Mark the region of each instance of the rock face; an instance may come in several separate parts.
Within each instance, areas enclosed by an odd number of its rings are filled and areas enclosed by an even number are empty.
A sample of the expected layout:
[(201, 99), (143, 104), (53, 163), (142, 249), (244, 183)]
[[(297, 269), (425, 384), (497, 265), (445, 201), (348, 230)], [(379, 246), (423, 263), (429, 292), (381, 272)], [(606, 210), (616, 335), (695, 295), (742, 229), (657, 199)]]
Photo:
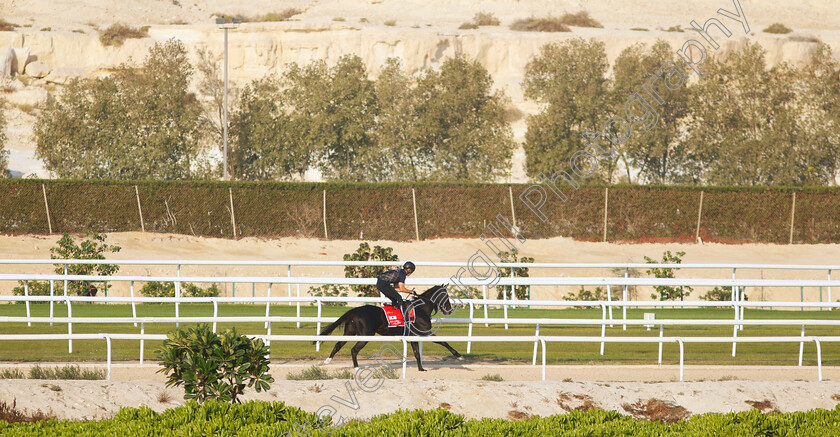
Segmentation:
[(47, 82), (66, 85), (72, 80), (76, 78), (82, 78), (87, 76), (87, 70), (80, 68), (74, 68), (66, 67), (64, 68), (57, 68), (52, 70), (46, 78)]
[(44, 78), (49, 74), (51, 70), (45, 62), (41, 61), (35, 61), (26, 65), (25, 72), (26, 75), (37, 78)]
[(25, 67), (29, 60), (30, 56), (30, 48), (26, 47), (22, 48), (13, 48), (15, 56), (13, 64), (13, 69), (16, 74), (23, 74), (25, 70)]
[(5, 77), (12, 77), (12, 65), (14, 58), (14, 52), (11, 47), (7, 46), (3, 47), (0, 47), (0, 76)]
[[(497, 87), (502, 89), (512, 98), (513, 103), (528, 110), (530, 105), (524, 102), (520, 86), (528, 61), (538, 54), (543, 45), (578, 37), (593, 38), (604, 42), (610, 63), (627, 47), (636, 43), (651, 44), (662, 38), (676, 50), (692, 36), (686, 33), (575, 28), (572, 33), (517, 32), (502, 28), (442, 31), (433, 29), (393, 28), (377, 26), (366, 27), (362, 24), (332, 23), (283, 22), (279, 23), (247, 23), (229, 33), (229, 72), (231, 80), (238, 85), (271, 74), (283, 73), (288, 63), (306, 64), (318, 58), (332, 65), (343, 55), (356, 54), (362, 58), (372, 74), (376, 74), (388, 57), (399, 57), (408, 73), (436, 67), (446, 58), (460, 53), (479, 61), (493, 77)], [(36, 57), (56, 69), (82, 69), (93, 77), (125, 62), (140, 63), (153, 43), (175, 38), (185, 42), (195, 66), (197, 48), (206, 49), (214, 54), (217, 65), (221, 66), (224, 47), (224, 33), (211, 24), (186, 26), (154, 26), (149, 29), (150, 38), (128, 40), (120, 47), (103, 47), (96, 35), (58, 32), (0, 33), (0, 45), (27, 46)], [(802, 65), (810, 59), (816, 44), (791, 40), (786, 36), (759, 33), (747, 36), (740, 30), (722, 41), (718, 54), (740, 47), (748, 41), (758, 42), (767, 52), (768, 64), (784, 62)], [(840, 33), (832, 32), (821, 35), (822, 39), (835, 47), (834, 51), (840, 56)]]

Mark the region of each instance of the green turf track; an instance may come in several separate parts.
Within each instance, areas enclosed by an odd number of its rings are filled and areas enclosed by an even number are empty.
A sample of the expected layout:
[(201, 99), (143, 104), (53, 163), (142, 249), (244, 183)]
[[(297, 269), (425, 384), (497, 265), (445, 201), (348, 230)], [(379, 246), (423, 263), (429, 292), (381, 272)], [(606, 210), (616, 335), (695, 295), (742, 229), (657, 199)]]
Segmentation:
[[(797, 365), (799, 343), (739, 343), (736, 357), (731, 357), (731, 343), (709, 344), (686, 344), (685, 364), (752, 365)], [(604, 356), (599, 355), (599, 343), (549, 343), (547, 357), (548, 364), (657, 364), (658, 344), (639, 344), (607, 343)], [(100, 340), (73, 340), (73, 354), (68, 354), (67, 341), (0, 341), (0, 361), (105, 361), (105, 343)], [(473, 343), (470, 357), (472, 362), (531, 362), (533, 343)], [(682, 309), (628, 309), (628, 319), (641, 319), (644, 312), (655, 312), (657, 319), (733, 319), (733, 309)], [(273, 342), (270, 357), (276, 360), (320, 359), (327, 356), (334, 343), (328, 342), (317, 352), (312, 344), (301, 342)], [(601, 309), (509, 309), (509, 318), (580, 318), (601, 319)], [(839, 319), (840, 311), (792, 311), (747, 309), (744, 316), (749, 319)], [(93, 304), (75, 303), (73, 307), (73, 317), (130, 317), (132, 313), (130, 304)], [(709, 336), (732, 337), (732, 326), (675, 326), (665, 328), (665, 336)], [(50, 324), (2, 323), (0, 327), (0, 334), (22, 334), (67, 333), (67, 324)], [(73, 322), (73, 333), (139, 333), (140, 329), (132, 324), (88, 324)], [(800, 326), (747, 326), (738, 333), (739, 337), (758, 336), (799, 336)], [(473, 335), (534, 335), (534, 326), (511, 325), (507, 331), (502, 325), (475, 324)], [(597, 326), (541, 326), (540, 335), (576, 335), (599, 336), (601, 327)], [(249, 304), (219, 304), (219, 316), (265, 316), (265, 306)], [(113, 340), (113, 360), (139, 360), (139, 341)], [(138, 317), (174, 316), (174, 304), (144, 304), (137, 306)], [(292, 323), (273, 323), (272, 334), (315, 334), (315, 323), (302, 323), (300, 330)], [(607, 329), (607, 336), (658, 336), (658, 329), (647, 330), (641, 326), (628, 326), (626, 331), (618, 325)], [(213, 304), (183, 304), (180, 308), (181, 317), (212, 316)], [(823, 365), (832, 366), (840, 365), (840, 343), (826, 343), (822, 345)], [(0, 316), (26, 316), (25, 305), (21, 303), (0, 305)], [(663, 364), (677, 364), (679, 357), (677, 344), (665, 344), (663, 350)], [(237, 331), (247, 334), (266, 334), (263, 323), (236, 323)], [(447, 325), (438, 330), (438, 335), (467, 335), (467, 325)], [(271, 309), (271, 316), (295, 316), (295, 306), (275, 305)], [(816, 348), (812, 342), (805, 345), (804, 365), (816, 365)], [(839, 335), (835, 327), (809, 327), (806, 335)], [(175, 328), (174, 324), (147, 324), (146, 333), (165, 333)], [(31, 304), (32, 316), (49, 316), (49, 305), (45, 303)], [(441, 346), (428, 344), (423, 353), (431, 356), (449, 354)], [(146, 341), (146, 359), (154, 359), (160, 342)], [(348, 308), (324, 307), (322, 315), (338, 317)], [(316, 307), (302, 306), (301, 316), (316, 316)], [(55, 317), (66, 316), (66, 305), (56, 304)], [(501, 309), (490, 309), (489, 317), (502, 317)], [(466, 343), (456, 343), (452, 345), (462, 353), (466, 351)], [(373, 354), (376, 348), (369, 345), (361, 354), (365, 356)], [(451, 317), (467, 317), (467, 310), (460, 309)], [(349, 348), (344, 348), (338, 356), (349, 356)], [(218, 329), (224, 329), (234, 324), (219, 323)], [(476, 311), (476, 317), (483, 315), (483, 311)]]

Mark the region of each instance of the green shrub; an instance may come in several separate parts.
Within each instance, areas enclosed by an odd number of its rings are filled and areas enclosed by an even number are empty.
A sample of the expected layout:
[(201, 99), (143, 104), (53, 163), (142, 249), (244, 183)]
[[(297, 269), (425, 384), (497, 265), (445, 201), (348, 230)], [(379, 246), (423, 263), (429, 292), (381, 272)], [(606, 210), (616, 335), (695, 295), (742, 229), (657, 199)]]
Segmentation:
[(487, 381), (499, 382), (503, 381), (503, 378), (498, 374), (493, 374), (491, 375), (483, 375), (480, 379), (480, 380)]
[(392, 27), (396, 25), (396, 21), (394, 20), (387, 20), (382, 23), (386, 26)]
[(354, 374), (347, 369), (331, 373), (323, 367), (315, 366), (314, 365), (309, 368), (303, 370), (299, 372), (291, 372), (285, 377), (289, 380), (318, 380), (341, 379), (354, 379)]
[[(533, 263), (535, 258), (527, 257), (517, 258), (518, 250), (515, 249), (511, 252), (500, 252), (498, 255), (502, 262), (509, 262), (514, 263), (518, 262), (525, 263)], [(503, 277), (511, 277), (511, 270), (513, 270), (513, 276), (518, 277), (529, 277), (529, 267), (518, 267), (514, 268), (508, 267), (499, 267), (499, 274)], [(515, 288), (515, 299), (520, 300), (527, 300), (529, 297), (529, 286), (525, 285), (517, 285)], [(501, 300), (504, 296), (502, 294), (507, 286), (498, 286), (499, 291), (496, 298)]]
[[(596, 287), (594, 291), (585, 289), (585, 286), (580, 286), (578, 293), (569, 292), (566, 297), (561, 298), (566, 301), (604, 301), (608, 300), (607, 294), (604, 288), (600, 286)], [(613, 300), (621, 300), (621, 290), (617, 287), (611, 290)], [(592, 308), (585, 306), (575, 306), (575, 308)]]
[(25, 379), (25, 376), (21, 370), (16, 368), (9, 369), (3, 369), (0, 373), (0, 379)]
[(227, 402), (238, 403), (238, 396), (244, 392), (245, 387), (254, 387), (258, 393), (269, 388), (274, 379), (268, 372), (269, 368), (268, 349), (261, 339), (250, 339), (246, 336), (237, 334), (235, 328), (228, 329), (219, 334), (215, 333), (205, 324), (201, 324), (197, 327), (170, 331), (161, 348), (157, 350), (163, 368), (157, 371), (167, 373), (167, 387), (184, 385), (186, 400), (192, 399), (202, 402), (208, 399), (216, 399)]
[[(616, 412), (593, 408), (586, 411), (577, 410), (545, 417), (534, 416), (527, 420), (485, 419), (468, 419), (441, 408), (433, 410), (402, 410), (374, 417), (367, 421), (350, 421), (334, 428), (328, 428), (329, 420), (321, 420), (314, 414), (277, 402), (251, 401), (236, 405), (211, 400), (201, 404), (192, 401), (183, 406), (158, 413), (147, 407), (121, 409), (113, 418), (95, 421), (52, 421), (36, 423), (7, 423), (0, 420), (0, 433), (18, 436), (73, 436), (90, 437), (102, 435), (158, 435), (162, 436), (203, 435), (246, 435), (256, 437), (303, 435), (330, 435), (353, 436), (396, 435), (436, 436), (440, 435), (470, 437), (493, 436), (523, 436), (550, 435), (650, 437), (659, 436), (840, 436), (840, 409), (816, 409), (805, 412), (765, 414), (756, 409), (735, 413), (694, 415), (690, 419), (669, 423), (657, 420), (639, 419)], [(4, 419), (3, 412), (9, 410), (0, 403), (0, 419)]]
[(762, 31), (766, 33), (777, 34), (787, 34), (792, 32), (792, 30), (783, 24), (779, 23), (774, 23), (769, 26)]
[(118, 23), (114, 23), (106, 29), (100, 32), (99, 41), (105, 46), (122, 46), (125, 41), (130, 38), (145, 38), (149, 36), (148, 32), (149, 26), (144, 26), (139, 28), (135, 28)]
[(477, 29), (479, 27), (477, 24), (470, 22), (465, 22), (458, 27), (458, 29), (465, 30)]
[(634, 31), (647, 31), (650, 29), (644, 28), (632, 28), (629, 30)]
[[(28, 289), (28, 295), (33, 296), (50, 296), (50, 283), (47, 281), (29, 281), (26, 285)], [(24, 281), (19, 281), (19, 286), (12, 288), (13, 295), (22, 296), (25, 294), (25, 288)], [(63, 288), (62, 291), (63, 294)]]
[[(55, 247), (50, 249), (52, 259), (64, 259), (105, 260), (104, 252), (120, 252), (121, 246), (105, 244), (106, 235), (95, 233), (87, 233), (87, 239), (77, 245), (66, 231)], [(109, 276), (119, 271), (119, 266), (115, 264), (67, 264), (67, 275), (92, 275)], [(88, 281), (68, 281), (68, 294), (83, 296), (95, 296), (99, 289)], [(55, 264), (55, 274), (64, 274), (64, 264)], [(109, 284), (103, 283), (99, 287), (107, 291)]]
[[(151, 281), (144, 284), (140, 291), (140, 294), (147, 297), (175, 297), (175, 286), (174, 282), (165, 282)], [(215, 283), (207, 288), (202, 288), (192, 283), (181, 283), (181, 297), (215, 297), (219, 296), (219, 289)]]
[(560, 18), (560, 22), (568, 26), (597, 28), (603, 28), (603, 25), (591, 17), (588, 12), (583, 10), (576, 13), (566, 13)]
[[(372, 250), (368, 242), (360, 243), (358, 250), (351, 254), (345, 254), (342, 258), (346, 261), (394, 261), (395, 267), (398, 263), (399, 257), (393, 253), (393, 248), (389, 247), (374, 246)], [(346, 278), (375, 278), (380, 273), (389, 268), (378, 266), (345, 266), (344, 270)], [(376, 297), (381, 295), (375, 285), (350, 285), (351, 289), (360, 297)]]
[[(688, 286), (680, 286), (676, 287), (668, 286), (656, 286), (654, 287), (659, 294), (651, 294), (651, 299), (658, 299), (662, 301), (679, 299), (684, 301), (684, 297), (689, 295), (693, 288)], [(667, 268), (653, 268), (646, 270), (646, 274), (652, 274), (657, 278), (674, 278), (674, 271), (679, 269)], [(667, 263), (680, 264), (682, 260), (681, 257), (685, 255), (685, 252), (677, 252), (672, 255), (670, 251), (665, 251), (662, 257), (661, 263)], [(660, 263), (660, 262), (645, 256), (646, 263)]]
[[(312, 296), (333, 297), (348, 297), (348, 287), (344, 285), (326, 284), (319, 287), (311, 287), (308, 293)], [(322, 305), (327, 306), (338, 306), (340, 307), (347, 306), (347, 302), (322, 302)], [(310, 302), (310, 306), (316, 305), (314, 302)]]
[(571, 29), (563, 23), (561, 19), (548, 16), (547, 18), (540, 18), (532, 17), (525, 19), (519, 19), (513, 22), (510, 27), (511, 30), (520, 31), (558, 32), (571, 32)]
[(105, 369), (95, 368), (91, 369), (87, 368), (83, 369), (76, 365), (68, 365), (61, 367), (49, 367), (43, 368), (37, 365), (30, 368), (29, 379), (58, 380), (102, 380), (106, 379), (107, 373)]
[(666, 32), (684, 32), (680, 25), (675, 25), (677, 26), (672, 26), (666, 29), (663, 30)]
[[(710, 301), (730, 301), (732, 298), (732, 286), (716, 286), (703, 295), (699, 296), (701, 300)], [(744, 294), (744, 300), (748, 300), (747, 294)]]

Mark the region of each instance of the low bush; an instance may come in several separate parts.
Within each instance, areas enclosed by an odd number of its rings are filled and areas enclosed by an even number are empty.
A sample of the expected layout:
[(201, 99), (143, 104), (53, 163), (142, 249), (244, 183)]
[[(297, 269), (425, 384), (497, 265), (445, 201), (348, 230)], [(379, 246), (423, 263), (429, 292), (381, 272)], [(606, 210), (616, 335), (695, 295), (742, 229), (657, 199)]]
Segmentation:
[[(321, 419), (315, 414), (277, 402), (252, 401), (235, 405), (210, 400), (202, 404), (194, 402), (158, 413), (147, 407), (121, 409), (113, 418), (96, 421), (51, 421), (35, 423), (9, 423), (0, 421), (0, 433), (18, 436), (54, 436), (147, 435), (170, 436), (193, 435), (246, 435), (255, 437), (303, 435), (322, 436), (332, 435), (354, 437), (377, 435), (441, 435), (465, 437), (495, 435), (518, 436), (547, 435), (583, 435), (652, 437), (657, 436), (707, 436), (711, 435), (776, 436), (787, 435), (832, 436), (840, 435), (840, 407), (831, 410), (817, 409), (801, 412), (765, 414), (755, 409), (736, 413), (695, 415), (688, 419), (670, 423), (653, 419), (638, 419), (616, 412), (592, 408), (585, 411), (573, 410), (567, 413), (543, 417), (535, 416), (525, 420), (485, 419), (468, 419), (441, 408), (428, 411), (416, 410), (410, 411), (402, 410), (377, 416), (368, 421), (350, 421), (341, 425), (331, 425), (328, 419)], [(0, 420), (5, 409), (0, 404)]]
[(287, 21), (294, 16), (303, 13), (304, 11), (300, 9), (296, 8), (288, 8), (280, 12), (274, 12), (268, 13), (258, 17), (251, 19), (247, 19), (243, 18), (243, 21), (268, 22), (274, 22)]
[(526, 19), (519, 19), (513, 22), (510, 27), (511, 30), (520, 31), (558, 32), (569, 32), (572, 30), (560, 20), (561, 19), (553, 17), (541, 18), (531, 17)]
[(0, 379), (25, 379), (24, 373), (20, 369), (14, 368), (9, 369), (4, 369), (0, 371)]
[(21, 423), (29, 423), (56, 419), (54, 415), (45, 413), (40, 410), (33, 412), (26, 412), (18, 410), (16, 404), (16, 399), (13, 399), (11, 406), (4, 401), (0, 401), (0, 433), (4, 429), (4, 424)]
[(25, 283), (25, 281), (19, 281), (19, 286), (12, 288), (13, 295), (20, 296), (27, 294), (30, 296), (50, 296), (50, 283), (46, 281), (29, 281)]
[[(140, 294), (147, 297), (175, 297), (175, 286), (174, 282), (165, 282), (151, 281), (144, 284), (140, 291)], [(206, 288), (202, 288), (192, 283), (181, 283), (181, 297), (215, 297), (219, 296), (219, 289), (215, 283)]]
[(392, 27), (396, 25), (396, 21), (394, 20), (387, 20), (382, 23), (386, 26)]
[(489, 375), (484, 375), (479, 379), (485, 381), (502, 382), (503, 378), (498, 374), (493, 374)]
[[(701, 300), (710, 301), (730, 301), (732, 298), (732, 287), (728, 286), (721, 287), (717, 286), (703, 295), (699, 296)], [(748, 300), (747, 295), (744, 295), (744, 300)]]
[(458, 27), (458, 29), (465, 30), (477, 29), (479, 26), (476, 24), (472, 22), (465, 22)]
[(167, 387), (184, 385), (186, 400), (192, 399), (202, 402), (209, 399), (216, 399), (227, 402), (236, 403), (246, 387), (254, 387), (257, 392), (268, 390), (274, 379), (268, 372), (269, 368), (268, 349), (261, 339), (251, 339), (244, 335), (238, 335), (235, 328), (226, 330), (219, 334), (215, 333), (205, 323), (187, 330), (179, 329), (169, 332), (160, 349), (157, 350), (163, 368), (158, 371), (167, 374)]
[(764, 33), (779, 34), (787, 34), (792, 32), (792, 30), (783, 24), (779, 23), (774, 23), (763, 30)]
[(479, 12), (474, 17), (472, 22), (479, 26), (496, 26), (500, 25), (500, 20), (491, 13)]
[[(669, 286), (653, 286), (658, 294), (651, 294), (651, 298), (663, 301), (668, 300), (682, 300), (692, 292), (693, 288), (689, 286), (679, 286), (675, 287)], [(680, 251), (673, 254), (669, 251), (665, 251), (662, 256), (662, 260), (658, 261), (646, 256), (644, 257), (647, 263), (680, 264), (685, 253)], [(652, 274), (657, 278), (674, 278), (674, 270), (679, 270), (672, 268), (652, 268), (645, 271), (648, 275)]]
[[(326, 284), (319, 287), (311, 287), (309, 291), (309, 296), (334, 297), (348, 297), (348, 289), (345, 285)], [(322, 305), (327, 306), (338, 306), (340, 307), (347, 306), (347, 302), (322, 302)], [(311, 301), (310, 306), (316, 305)]]
[(36, 365), (30, 368), (29, 379), (56, 380), (105, 380), (107, 373), (105, 369), (91, 368), (82, 369), (77, 365), (67, 365), (63, 367), (42, 367)]
[(597, 28), (603, 28), (603, 25), (599, 22), (591, 17), (588, 12), (583, 10), (576, 13), (566, 13), (559, 19), (562, 23), (568, 26)]
[(286, 378), (289, 380), (318, 380), (341, 379), (354, 379), (354, 374), (347, 369), (340, 371), (336, 371), (332, 373), (322, 367), (316, 366), (312, 366), (299, 372), (292, 372), (288, 374)]
[(144, 26), (139, 28), (135, 28), (118, 23), (115, 23), (104, 30), (100, 32), (99, 40), (105, 46), (122, 46), (127, 39), (134, 38), (134, 39), (145, 38), (149, 36), (148, 32), (149, 26)]

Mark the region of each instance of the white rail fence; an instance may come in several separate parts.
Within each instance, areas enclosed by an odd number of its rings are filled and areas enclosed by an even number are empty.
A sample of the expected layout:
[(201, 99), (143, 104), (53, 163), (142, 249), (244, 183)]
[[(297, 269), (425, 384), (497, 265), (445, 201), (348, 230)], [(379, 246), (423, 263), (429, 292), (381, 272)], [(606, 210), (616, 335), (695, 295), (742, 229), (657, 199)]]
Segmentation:
[[(404, 348), (400, 360), (402, 367), (402, 378), (405, 379), (408, 360), (408, 343), (440, 342), (461, 342), (468, 341), (513, 343), (518, 342), (532, 343), (541, 345), (541, 360), (542, 380), (546, 380), (546, 369), (547, 343), (553, 342), (562, 343), (584, 343), (597, 342), (624, 343), (660, 343), (677, 343), (679, 347), (679, 380), (684, 381), (685, 351), (685, 343), (710, 343), (729, 342), (727, 338), (711, 337), (610, 337), (606, 338), (583, 336), (488, 336), (475, 337), (453, 336), (416, 337), (350, 336), (330, 336), (331, 341), (359, 341), (389, 343), (400, 342)], [(27, 341), (76, 339), (81, 340), (105, 339), (106, 345), (107, 380), (111, 379), (111, 340), (164, 340), (167, 336), (160, 334), (119, 334), (101, 333), (99, 334), (0, 334), (0, 341)], [(840, 336), (796, 337), (751, 337), (743, 338), (739, 341), (750, 343), (770, 343), (815, 342), (817, 357), (817, 381), (823, 381), (822, 360), (822, 343), (840, 342)], [(310, 342), (324, 338), (313, 335), (255, 335), (265, 341)]]
[[(744, 320), (744, 307), (781, 308), (789, 307), (830, 309), (840, 307), (840, 303), (831, 303), (831, 287), (840, 285), (840, 280), (830, 280), (830, 273), (839, 266), (738, 264), (643, 264), (497, 263), (499, 267), (594, 268), (626, 268), (624, 277), (518, 277), (500, 278), (496, 286), (536, 285), (599, 285), (607, 287), (607, 297), (611, 298), (610, 287), (622, 287), (624, 298), (619, 301), (544, 301), (507, 299), (486, 299), (487, 288), (484, 282), (473, 278), (460, 278), (463, 285), (482, 286), (484, 299), (464, 299), (459, 302), (470, 310), (467, 318), (445, 317), (440, 323), (467, 324), (467, 336), (415, 337), (356, 337), (330, 336), (328, 341), (355, 341), (402, 342), (406, 352), (407, 342), (446, 341), (466, 342), (469, 354), (472, 342), (526, 342), (534, 344), (533, 365), (537, 364), (538, 346), (542, 345), (543, 380), (545, 376), (546, 342), (587, 342), (600, 343), (603, 356), (605, 343), (659, 343), (659, 364), (661, 364), (663, 343), (678, 343), (680, 347), (680, 380), (683, 376), (684, 343), (732, 343), (734, 357), (737, 343), (768, 342), (796, 342), (800, 343), (799, 362), (801, 367), (804, 343), (813, 342), (817, 345), (818, 378), (822, 380), (821, 342), (837, 342), (840, 337), (805, 336), (805, 326), (838, 326), (840, 320)], [(178, 276), (109, 276), (22, 274), (0, 274), (0, 281), (50, 281), (50, 296), (29, 296), (26, 284), (23, 296), (0, 296), (0, 301), (25, 301), (27, 317), (0, 317), (0, 323), (67, 323), (68, 334), (0, 335), (0, 340), (68, 340), (68, 350), (72, 353), (72, 339), (106, 339), (110, 375), (110, 339), (140, 340), (140, 359), (142, 363), (145, 340), (163, 340), (165, 336), (158, 334), (145, 334), (145, 323), (212, 323), (215, 331), (217, 323), (260, 322), (265, 324), (266, 334), (257, 336), (268, 341), (316, 341), (316, 351), (325, 338), (314, 335), (271, 335), (272, 323), (316, 323), (316, 335), (323, 324), (332, 322), (336, 318), (322, 317), (322, 304), (332, 302), (363, 303), (388, 301), (382, 298), (341, 298), (300, 296), (300, 284), (330, 284), (343, 285), (376, 284), (374, 279), (291, 276), (291, 267), (299, 265), (368, 265), (393, 266), (393, 262), (299, 261), (255, 262), (249, 261), (187, 261), (0, 260), (0, 264), (80, 264), (85, 263), (146, 264), (175, 265)], [(627, 288), (638, 285), (733, 286), (732, 301), (706, 302), (696, 301), (672, 302), (627, 301)], [(668, 319), (650, 320), (626, 319), (627, 307), (678, 307), (729, 307), (733, 309), (733, 320), (704, 320)], [(269, 284), (266, 297), (243, 297), (187, 298), (180, 296), (180, 287), (183, 282), (248, 282)], [(828, 289), (829, 302), (750, 302), (743, 300), (744, 287), (824, 287)], [(286, 265), (287, 277), (258, 277), (180, 276), (181, 265)], [(509, 318), (507, 310), (509, 306), (553, 307), (594, 306), (601, 308), (601, 319)], [(732, 278), (688, 279), (630, 278), (626, 274), (629, 269), (642, 267), (732, 269)], [(129, 281), (131, 297), (84, 297), (67, 295), (67, 281), (104, 281)], [(736, 269), (799, 270), (825, 270), (828, 276), (826, 280), (735, 279)], [(133, 317), (72, 317), (72, 302), (131, 303)], [(678, 325), (733, 326), (733, 337), (664, 337), (664, 327)], [(73, 323), (132, 323), (140, 326), (140, 334), (72, 334)], [(737, 337), (744, 325), (780, 325), (801, 326), (800, 337)], [(473, 326), (479, 323), (505, 325), (531, 325), (535, 327), (535, 336), (473, 336)], [(539, 336), (540, 325), (601, 325), (601, 336)], [(249, 317), (219, 317), (218, 303), (266, 303), (266, 315)], [(170, 282), (175, 285), (176, 298), (134, 297), (134, 282)], [(606, 335), (606, 326), (629, 325), (659, 326), (659, 337), (611, 337)], [(137, 304), (146, 302), (175, 302), (175, 317), (137, 317)], [(213, 317), (180, 317), (179, 303), (210, 302), (214, 307)], [(269, 316), (272, 303), (297, 303), (297, 315), (293, 317)], [(50, 317), (31, 317), (30, 302), (50, 301)], [(451, 278), (409, 278), (409, 285), (451, 284)], [(300, 317), (300, 305), (303, 301), (317, 304), (317, 317)], [(289, 297), (270, 296), (273, 284), (287, 284)], [(54, 317), (53, 305), (56, 301), (67, 304), (67, 317)], [(490, 318), (487, 311), (488, 305), (500, 305), (504, 310), (502, 318)], [(421, 263), (417, 265), (464, 267), (466, 263)], [(613, 307), (623, 308), (623, 319), (613, 319)], [(63, 295), (56, 296), (55, 281), (63, 281)], [(476, 304), (484, 307), (484, 317), (475, 317)], [(291, 285), (297, 285), (298, 297), (291, 296)]]

